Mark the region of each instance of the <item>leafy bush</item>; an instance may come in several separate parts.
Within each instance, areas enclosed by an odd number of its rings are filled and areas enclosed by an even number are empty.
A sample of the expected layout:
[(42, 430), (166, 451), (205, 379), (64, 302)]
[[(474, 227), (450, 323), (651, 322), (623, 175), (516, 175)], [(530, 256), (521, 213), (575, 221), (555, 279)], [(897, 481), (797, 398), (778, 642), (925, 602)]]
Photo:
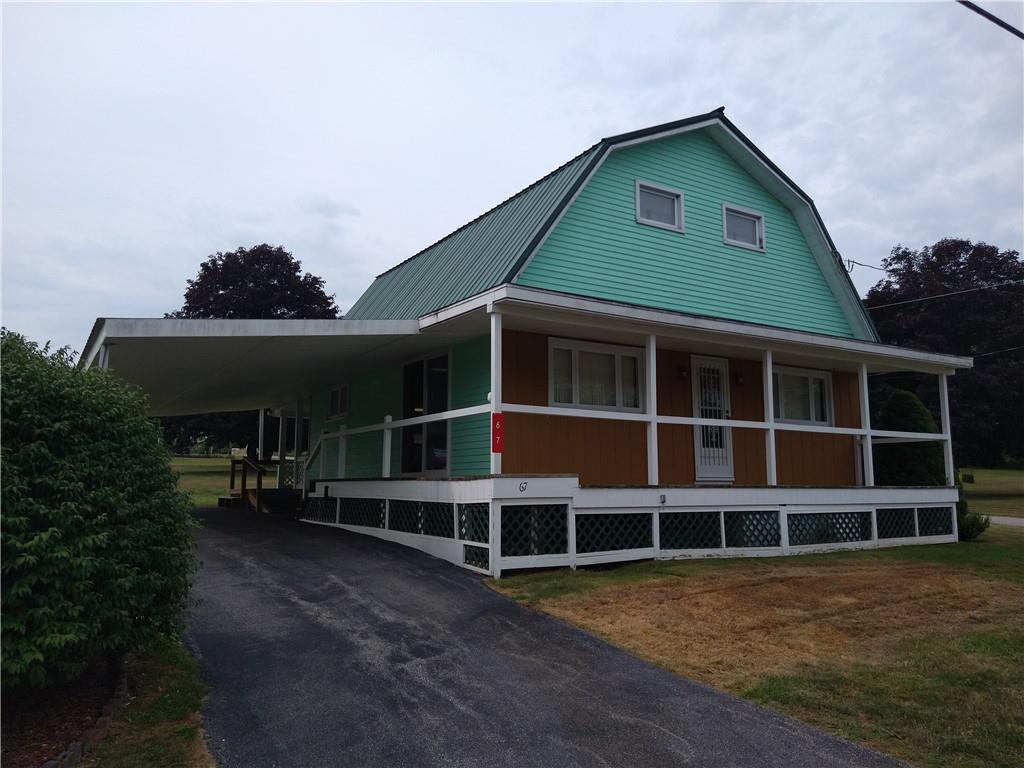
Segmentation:
[(5, 329), (1, 332), (3, 444), (0, 453), (2, 476), (2, 659), (3, 687), (41, 686), (78, 676), (91, 656), (126, 650), (178, 630), (195, 561), (187, 496), (178, 491), (157, 424), (148, 418), (144, 395), (106, 371), (76, 369), (67, 351), (50, 352)]
[(969, 511), (967, 499), (961, 482), (957, 483), (959, 494), (956, 510), (958, 531), (958, 538), (962, 541), (968, 541), (976, 538), (990, 526), (990, 517)]
[[(945, 466), (942, 445), (936, 441), (911, 443), (876, 444), (873, 450), (875, 483), (880, 486), (941, 486), (946, 484)], [(891, 389), (883, 401), (876, 416), (871, 420), (874, 429), (894, 431), (935, 432), (939, 431), (931, 414), (914, 392), (898, 389)]]

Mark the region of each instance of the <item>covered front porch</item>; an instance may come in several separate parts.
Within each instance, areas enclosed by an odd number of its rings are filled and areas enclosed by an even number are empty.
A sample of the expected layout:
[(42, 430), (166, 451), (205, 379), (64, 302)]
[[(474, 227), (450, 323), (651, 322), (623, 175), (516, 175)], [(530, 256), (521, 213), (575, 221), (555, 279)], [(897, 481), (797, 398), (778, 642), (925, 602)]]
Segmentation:
[[(496, 576), (506, 569), (661, 557), (771, 555), (899, 543), (934, 543), (956, 540), (955, 486), (946, 379), (971, 361), (862, 341), (653, 310), (507, 285), (412, 321), (106, 321), (94, 334), (86, 362), (109, 367), (149, 391), (156, 414), (263, 408), (293, 426), (294, 456), (274, 468), (282, 488), (290, 484), (304, 496), (302, 519), (392, 539)], [(886, 431), (872, 427), (868, 377), (901, 370), (936, 377), (939, 424), (936, 432)], [(934, 487), (878, 487), (874, 481), (878, 446), (911, 442), (941, 445), (943, 475)], [(263, 476), (250, 466), (243, 485)]]

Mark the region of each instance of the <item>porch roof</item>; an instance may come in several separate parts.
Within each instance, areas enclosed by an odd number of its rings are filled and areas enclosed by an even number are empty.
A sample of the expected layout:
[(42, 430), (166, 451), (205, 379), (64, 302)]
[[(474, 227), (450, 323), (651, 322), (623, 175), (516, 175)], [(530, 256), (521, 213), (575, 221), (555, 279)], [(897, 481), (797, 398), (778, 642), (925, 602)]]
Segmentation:
[(207, 412), (244, 410), (288, 404), (307, 394), (311, 386), (341, 377), (356, 359), (361, 367), (414, 356), (430, 344), (436, 345), (438, 336), (422, 337), (416, 320), (361, 321), (357, 320), (221, 320), (98, 318), (81, 357), (82, 366), (114, 367), (120, 377), (144, 389), (149, 396), (152, 415), (159, 416)]

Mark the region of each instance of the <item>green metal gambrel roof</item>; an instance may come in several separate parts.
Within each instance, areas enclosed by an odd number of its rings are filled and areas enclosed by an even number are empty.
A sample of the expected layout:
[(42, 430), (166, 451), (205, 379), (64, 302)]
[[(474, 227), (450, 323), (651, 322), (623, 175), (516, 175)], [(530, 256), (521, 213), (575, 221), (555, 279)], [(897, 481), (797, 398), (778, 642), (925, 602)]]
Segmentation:
[(554, 210), (558, 209), (586, 174), (592, 159), (601, 145), (596, 144), (564, 165), (502, 203), (378, 277), (345, 315), (346, 319), (405, 319), (416, 318), (505, 282), (510, 271), (538, 234), (546, 228)]
[(715, 121), (726, 129), (731, 138), (747, 148), (807, 206), (835, 262), (831, 267), (841, 274), (841, 292), (857, 306), (853, 311), (866, 337), (878, 341), (877, 333), (857, 294), (849, 275), (812, 199), (801, 189), (724, 115), (724, 106), (710, 112), (604, 139), (522, 191), (376, 278), (344, 317), (351, 319), (411, 319), (420, 317), (496, 286), (512, 282), (533, 252), (604, 156), (612, 148), (706, 121)]

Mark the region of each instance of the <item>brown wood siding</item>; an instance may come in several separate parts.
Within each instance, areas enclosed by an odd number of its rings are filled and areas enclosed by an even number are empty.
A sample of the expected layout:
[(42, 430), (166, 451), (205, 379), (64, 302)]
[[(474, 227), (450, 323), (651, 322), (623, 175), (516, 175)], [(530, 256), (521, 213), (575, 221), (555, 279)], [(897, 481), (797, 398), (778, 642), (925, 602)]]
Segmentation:
[(856, 484), (854, 449), (855, 444), (853, 436), (776, 431), (777, 470), (779, 486), (851, 486)]
[(832, 377), (833, 403), (835, 422), (835, 426), (845, 428), (860, 428), (859, 385), (857, 374), (848, 372), (836, 371)]
[(690, 353), (673, 350), (659, 349), (657, 353), (657, 403), (659, 415), (688, 417), (692, 415), (692, 385), (689, 377), (690, 365)]
[(541, 334), (511, 330), (504, 330), (502, 334), (502, 397), (505, 402), (541, 406), (548, 406), (548, 337)]
[(508, 413), (505, 417), (505, 447), (502, 463), (503, 472), (511, 474), (576, 474), (583, 485), (645, 485), (647, 481), (646, 456), (646, 423), (533, 414)]
[[(584, 485), (646, 485), (646, 424), (636, 422), (510, 413), (506, 415), (506, 445), (502, 466), (506, 473), (578, 474)], [(779, 485), (842, 486), (856, 484), (853, 437), (779, 431), (775, 434)], [(543, 334), (512, 330), (503, 331), (503, 399), (508, 403), (548, 406), (548, 337)], [(659, 348), (657, 364), (658, 413), (662, 416), (693, 416), (689, 352)], [(695, 481), (693, 428), (685, 425), (658, 425), (660, 483), (667, 485), (692, 485)], [(764, 415), (761, 361), (729, 358), (731, 415), (735, 419), (761, 421)], [(764, 431), (732, 428), (735, 485), (767, 485)], [(858, 380), (855, 373), (837, 372), (833, 373), (833, 397), (836, 426), (857, 427), (860, 421)]]
[(665, 485), (693, 485), (695, 481), (694, 446), (693, 427), (686, 425), (660, 424), (658, 428), (659, 483)]

